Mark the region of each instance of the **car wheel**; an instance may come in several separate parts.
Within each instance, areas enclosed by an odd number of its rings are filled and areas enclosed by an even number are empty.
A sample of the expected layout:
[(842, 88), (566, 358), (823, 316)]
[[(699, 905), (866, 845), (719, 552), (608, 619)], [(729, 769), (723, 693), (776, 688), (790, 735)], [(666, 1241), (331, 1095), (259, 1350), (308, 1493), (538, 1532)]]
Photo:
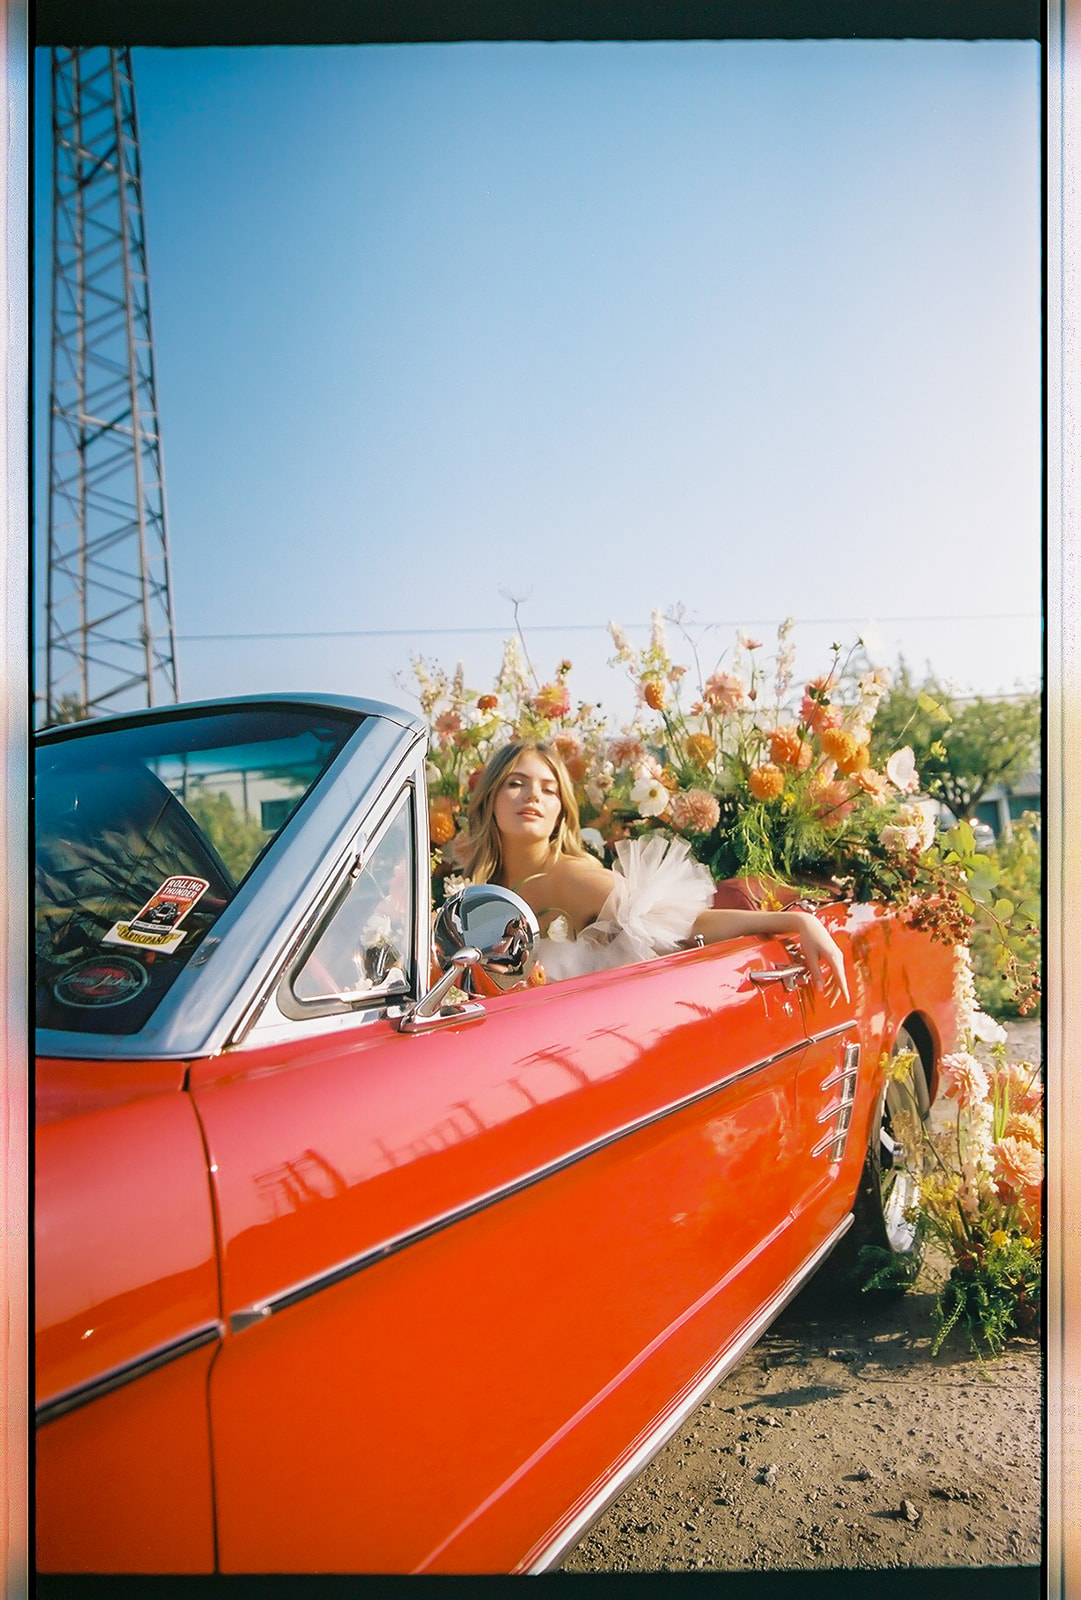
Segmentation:
[(923, 1131), (930, 1110), (925, 1067), (914, 1037), (902, 1027), (893, 1048), (891, 1060), (908, 1057), (908, 1069), (902, 1077), (888, 1076), (878, 1098), (866, 1157), (853, 1209), (854, 1223), (829, 1260), (829, 1278), (835, 1285), (859, 1292), (886, 1295), (904, 1292), (915, 1278), (922, 1257), (923, 1241), (918, 1219), (919, 1188), (926, 1161)]

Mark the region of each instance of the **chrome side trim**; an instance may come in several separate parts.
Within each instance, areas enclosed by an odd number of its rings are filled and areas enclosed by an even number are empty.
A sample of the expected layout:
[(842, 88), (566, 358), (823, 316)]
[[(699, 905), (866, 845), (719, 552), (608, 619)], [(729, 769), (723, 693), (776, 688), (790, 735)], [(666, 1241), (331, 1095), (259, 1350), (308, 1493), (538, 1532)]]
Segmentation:
[(603, 1149), (635, 1133), (708, 1098), (790, 1056), (803, 1052), (808, 1046), (854, 1025), (846, 1023), (794, 1044), (711, 1083), (705, 1087), (615, 1129), (543, 1165), (400, 1234), (394, 1236), (310, 1278), (230, 1314), (229, 1331), (237, 1334), (274, 1314), (339, 1283), (385, 1259), (528, 1188)]
[(71, 1411), (89, 1403), (170, 1363), (210, 1343), (221, 1340), (224, 1332), (223, 1325), (216, 1320), (100, 1377), (73, 1388), (37, 1406), (35, 1410), (35, 1425), (41, 1426)]
[(696, 1383), (671, 1414), (664, 1418), (604, 1485), (549, 1542), (527, 1556), (520, 1570), (529, 1575), (538, 1575), (550, 1569), (588, 1530), (626, 1487), (682, 1426), (706, 1396), (738, 1362), (797, 1293), (852, 1225), (854, 1219), (851, 1212), (768, 1302), (762, 1310)]

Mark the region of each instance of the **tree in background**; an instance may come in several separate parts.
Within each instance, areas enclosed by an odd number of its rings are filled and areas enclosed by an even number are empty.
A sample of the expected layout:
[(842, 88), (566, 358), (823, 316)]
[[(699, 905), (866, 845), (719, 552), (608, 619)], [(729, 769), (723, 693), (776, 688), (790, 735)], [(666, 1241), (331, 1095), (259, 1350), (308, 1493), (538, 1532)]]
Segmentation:
[(892, 690), (879, 706), (871, 742), (872, 762), (905, 744), (912, 748), (923, 792), (945, 803), (957, 818), (968, 818), (985, 794), (997, 783), (1008, 785), (1032, 767), (1040, 736), (1040, 698), (1036, 693), (1009, 698), (961, 698), (930, 676), (918, 685), (902, 660)]
[(229, 796), (222, 792), (202, 792), (189, 797), (186, 803), (187, 810), (206, 836), (235, 880), (240, 881), (270, 836), (253, 818), (240, 811)]

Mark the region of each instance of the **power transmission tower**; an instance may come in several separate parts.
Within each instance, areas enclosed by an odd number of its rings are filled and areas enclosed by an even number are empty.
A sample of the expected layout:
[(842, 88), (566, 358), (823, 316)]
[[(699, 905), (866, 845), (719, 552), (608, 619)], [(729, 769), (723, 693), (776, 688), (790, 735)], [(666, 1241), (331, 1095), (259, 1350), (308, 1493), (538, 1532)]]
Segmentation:
[(155, 387), (141, 176), (130, 49), (87, 47), (52, 51), (53, 169), (53, 253), (48, 516), (46, 722), (178, 699), (178, 678), (170, 580), (161, 443)]

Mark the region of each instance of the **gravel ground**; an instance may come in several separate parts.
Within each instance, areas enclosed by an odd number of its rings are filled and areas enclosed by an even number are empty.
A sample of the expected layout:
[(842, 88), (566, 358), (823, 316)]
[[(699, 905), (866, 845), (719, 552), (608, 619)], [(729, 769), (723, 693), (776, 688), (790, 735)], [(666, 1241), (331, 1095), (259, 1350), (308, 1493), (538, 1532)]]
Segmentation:
[[(936, 1267), (930, 1262), (908, 1296), (884, 1303), (824, 1308), (811, 1286), (789, 1308), (563, 1562), (565, 1572), (986, 1566), (1035, 1566), (1041, 1557), (1041, 1351), (1036, 1340), (1017, 1341), (997, 1360), (979, 1360), (957, 1334), (932, 1358), (930, 1316)], [(1010, 1025), (1011, 1058), (1037, 1060), (1041, 1043), (1038, 1021)]]

